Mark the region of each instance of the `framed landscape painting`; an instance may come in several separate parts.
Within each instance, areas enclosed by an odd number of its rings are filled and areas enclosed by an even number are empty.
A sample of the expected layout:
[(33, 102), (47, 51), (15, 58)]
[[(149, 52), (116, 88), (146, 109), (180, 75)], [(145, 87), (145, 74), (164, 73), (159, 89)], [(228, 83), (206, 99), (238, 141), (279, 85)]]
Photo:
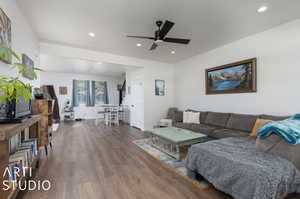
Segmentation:
[(165, 94), (165, 81), (163, 80), (155, 80), (155, 95), (158, 96), (164, 96)]
[[(1, 8), (0, 9), (0, 45), (9, 48), (11, 48), (11, 21)], [(0, 60), (8, 64), (11, 64), (12, 60), (12, 57), (10, 52), (6, 49), (1, 48), (0, 51)]]
[(213, 94), (222, 94), (243, 93), (247, 93), (256, 92), (256, 68), (257, 58), (252, 58), (254, 59), (250, 59), (237, 62), (217, 67), (211, 68), (206, 70), (206, 94), (210, 95)]
[(60, 86), (59, 89), (59, 94), (62, 95), (67, 95), (68, 94), (68, 90), (67, 87), (63, 86)]

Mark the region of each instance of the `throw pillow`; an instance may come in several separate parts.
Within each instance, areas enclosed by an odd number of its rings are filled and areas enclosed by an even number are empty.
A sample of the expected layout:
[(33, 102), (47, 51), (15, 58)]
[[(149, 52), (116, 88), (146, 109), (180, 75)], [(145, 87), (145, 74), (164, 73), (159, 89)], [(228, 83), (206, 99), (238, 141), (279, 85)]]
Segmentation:
[(185, 111), (183, 113), (183, 123), (189, 123), (189, 112)]
[(199, 124), (200, 122), (200, 112), (196, 112), (184, 111), (183, 114), (183, 123), (192, 123)]
[(189, 112), (189, 123), (200, 124), (200, 112)]
[(255, 124), (250, 135), (251, 136), (256, 137), (259, 130), (262, 126), (268, 122), (272, 121), (271, 120), (257, 119)]

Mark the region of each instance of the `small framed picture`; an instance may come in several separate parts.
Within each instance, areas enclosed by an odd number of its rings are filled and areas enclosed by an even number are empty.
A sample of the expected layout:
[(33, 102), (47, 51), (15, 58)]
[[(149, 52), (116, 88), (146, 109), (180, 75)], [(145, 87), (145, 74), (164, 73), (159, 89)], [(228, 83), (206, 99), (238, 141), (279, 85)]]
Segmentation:
[(33, 74), (34, 71), (33, 67), (34, 69), (34, 62), (30, 57), (25, 54), (22, 54), (22, 63), (25, 67), (27, 71), (27, 72), (22, 74), (23, 76), (24, 77), (30, 80), (33, 80), (35, 78)]
[(165, 81), (163, 80), (155, 80), (155, 95), (158, 96), (165, 96)]
[(59, 86), (59, 94), (62, 95), (67, 95), (67, 87), (65, 87), (61, 86), (60, 88)]

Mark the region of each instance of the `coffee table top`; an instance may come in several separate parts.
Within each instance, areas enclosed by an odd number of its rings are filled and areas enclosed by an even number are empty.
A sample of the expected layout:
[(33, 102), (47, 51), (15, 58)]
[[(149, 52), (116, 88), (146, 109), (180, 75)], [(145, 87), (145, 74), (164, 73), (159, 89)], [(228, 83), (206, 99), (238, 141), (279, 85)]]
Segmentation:
[(166, 128), (155, 128), (151, 130), (150, 129), (151, 134), (155, 135), (174, 143), (178, 144), (191, 141), (194, 140), (196, 140), (200, 138), (207, 137), (207, 135), (199, 133), (197, 133), (184, 129), (173, 127), (170, 127)]

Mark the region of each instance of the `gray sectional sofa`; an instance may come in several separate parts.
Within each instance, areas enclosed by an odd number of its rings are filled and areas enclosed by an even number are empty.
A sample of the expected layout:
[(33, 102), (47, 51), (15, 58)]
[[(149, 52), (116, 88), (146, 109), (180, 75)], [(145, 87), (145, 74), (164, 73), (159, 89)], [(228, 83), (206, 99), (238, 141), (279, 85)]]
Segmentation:
[[(251, 115), (231, 113), (207, 112), (200, 111), (200, 124), (191, 124), (183, 123), (183, 112), (171, 107), (167, 117), (173, 121), (173, 126), (198, 132), (208, 135), (208, 139), (198, 144), (193, 145), (189, 148), (186, 160), (186, 165), (188, 176), (192, 179), (206, 178), (215, 188), (230, 195), (234, 198), (251, 199), (281, 199), (291, 193), (300, 193), (300, 159), (296, 155), (300, 148), (288, 144), (276, 135), (264, 140), (248, 137), (252, 130), (258, 118), (276, 121), (290, 118), (267, 115)], [(196, 112), (195, 110), (186, 110)]]
[(289, 118), (290, 117), (286, 117), (267, 115), (251, 115), (231, 113), (212, 112), (208, 112), (191, 110), (186, 111), (200, 112), (200, 124), (183, 123), (183, 111), (180, 111), (176, 108), (170, 108), (168, 112), (167, 118), (173, 120), (173, 126), (180, 128), (187, 129), (196, 132), (202, 133), (213, 139), (218, 139), (230, 137), (244, 137), (249, 136), (255, 123), (258, 118), (271, 120), (275, 121), (282, 120)]

